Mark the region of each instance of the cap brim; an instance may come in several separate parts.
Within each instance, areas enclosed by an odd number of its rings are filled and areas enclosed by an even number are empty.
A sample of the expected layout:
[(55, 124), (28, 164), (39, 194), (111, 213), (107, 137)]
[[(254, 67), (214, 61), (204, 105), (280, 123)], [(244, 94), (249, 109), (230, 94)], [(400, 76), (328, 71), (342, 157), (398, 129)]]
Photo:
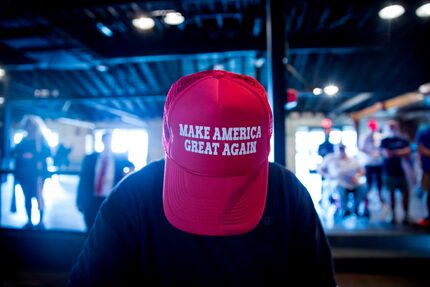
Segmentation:
[(163, 193), (163, 206), (166, 218), (173, 226), (185, 232), (196, 234), (217, 236), (242, 234), (251, 231), (259, 222), (263, 214), (266, 201), (268, 178), (268, 160), (265, 161), (254, 169), (240, 175), (225, 177), (213, 177), (194, 174), (186, 170), (167, 157), (165, 163), (165, 171)]

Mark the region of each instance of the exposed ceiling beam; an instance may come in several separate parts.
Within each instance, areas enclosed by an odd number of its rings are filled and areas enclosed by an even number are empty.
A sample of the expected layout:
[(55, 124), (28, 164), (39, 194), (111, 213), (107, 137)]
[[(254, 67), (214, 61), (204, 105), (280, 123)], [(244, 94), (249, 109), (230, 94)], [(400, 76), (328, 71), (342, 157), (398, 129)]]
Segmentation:
[(350, 115), (354, 120), (358, 120), (363, 117), (369, 116), (381, 110), (389, 111), (389, 110), (393, 111), (403, 107), (409, 106), (424, 100), (425, 96), (423, 94), (415, 92), (409, 92), (411, 93), (406, 93), (393, 98), (378, 102), (370, 106), (358, 111), (351, 113)]
[(113, 108), (107, 105), (98, 103), (94, 101), (89, 100), (85, 100), (80, 102), (82, 104), (97, 110), (101, 112), (106, 112), (119, 117), (121, 118), (121, 120), (127, 123), (142, 127), (146, 126), (146, 122), (136, 115), (119, 109)]
[(345, 101), (336, 108), (331, 112), (335, 114), (340, 114), (349, 109), (365, 101), (371, 97), (372, 97), (373, 94), (371, 93), (360, 93), (355, 96)]
[(35, 101), (37, 102), (41, 102), (49, 104), (57, 101), (62, 102), (69, 100), (74, 101), (74, 103), (79, 103), (80, 101), (89, 100), (98, 102), (102, 102), (113, 99), (117, 98), (127, 100), (127, 99), (144, 101), (148, 100), (155, 101), (162, 101), (164, 102), (166, 98), (166, 94), (154, 94), (140, 95), (132, 94), (134, 95), (124, 94), (115, 94), (108, 96), (102, 96), (94, 98), (94, 97), (88, 95), (84, 96), (80, 94), (70, 94), (66, 97), (48, 98), (36, 98), (32, 95), (28, 98), (15, 99), (11, 98), (8, 99), (9, 102), (20, 103), (26, 104), (31, 106), (31, 103)]
[[(227, 58), (244, 57), (255, 57), (257, 50), (244, 50), (242, 51), (231, 51), (211, 53), (183, 54), (156, 55), (129, 57), (122, 57), (106, 59), (102, 61), (100, 60), (95, 60), (90, 64), (86, 62), (78, 63), (50, 63), (49, 65), (41, 63), (28, 64), (22, 65), (5, 65), (4, 68), (10, 71), (22, 71), (38, 69), (65, 70), (90, 69), (101, 64), (108, 65), (117, 65), (131, 63), (149, 63), (173, 61), (184, 60), (194, 60), (204, 58), (218, 57), (223, 59)], [(148, 76), (154, 77), (147, 72), (141, 71)]]
[(312, 47), (290, 48), (287, 53), (291, 55), (308, 54), (332, 54), (345, 55), (358, 53), (362, 53), (378, 51), (383, 51), (384, 48), (381, 46), (371, 46), (367, 47), (359, 46), (354, 46), (350, 47)]
[(410, 92), (387, 100), (383, 102), (385, 110), (386, 109), (396, 109), (414, 104), (423, 100), (424, 99), (424, 95), (420, 93), (412, 92)]

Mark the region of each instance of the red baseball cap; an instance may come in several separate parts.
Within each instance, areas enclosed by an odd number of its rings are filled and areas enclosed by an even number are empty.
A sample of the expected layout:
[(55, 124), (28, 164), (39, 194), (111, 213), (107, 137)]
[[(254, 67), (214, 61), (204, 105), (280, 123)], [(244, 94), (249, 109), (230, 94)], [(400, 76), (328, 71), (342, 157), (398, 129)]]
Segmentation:
[(374, 119), (369, 119), (367, 125), (368, 123), (368, 128), (373, 131), (377, 131), (378, 129), (378, 122)]
[(166, 218), (176, 228), (192, 234), (217, 236), (242, 234), (251, 231), (261, 219), (265, 206), (268, 181), (268, 157), (270, 150), (270, 140), (272, 132), (272, 114), (265, 90), (261, 84), (251, 77), (220, 70), (211, 70), (197, 73), (183, 77), (173, 84), (168, 93), (164, 108), (163, 127), (163, 145), (165, 153), (165, 167), (163, 193), (163, 207)]

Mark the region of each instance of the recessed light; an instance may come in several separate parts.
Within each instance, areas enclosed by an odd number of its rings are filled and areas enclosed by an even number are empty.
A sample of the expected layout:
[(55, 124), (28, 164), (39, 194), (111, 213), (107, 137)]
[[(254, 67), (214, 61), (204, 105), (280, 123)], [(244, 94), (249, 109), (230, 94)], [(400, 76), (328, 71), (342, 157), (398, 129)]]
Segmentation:
[(179, 25), (183, 23), (184, 22), (184, 18), (181, 13), (177, 12), (170, 12), (166, 14), (163, 19), (166, 24), (171, 25)]
[(329, 85), (325, 87), (324, 88), (324, 93), (325, 93), (330, 96), (333, 96), (338, 93), (339, 89), (336, 85)]
[(385, 7), (380, 10), (378, 14), (380, 18), (387, 20), (391, 20), (392, 19), (397, 18), (404, 14), (405, 10), (403, 6), (396, 4), (392, 5), (390, 5)]
[(155, 26), (155, 22), (152, 18), (146, 17), (141, 17), (133, 19), (132, 24), (137, 28), (143, 30), (147, 30), (151, 29)]
[(422, 5), (416, 9), (416, 15), (419, 17), (429, 17), (430, 15), (430, 3), (427, 3)]
[(313, 92), (313, 94), (317, 96), (322, 94), (322, 92), (323, 92), (321, 88), (314, 88), (312, 92)]
[(108, 27), (102, 23), (98, 22), (100, 23), (96, 23), (98, 24), (96, 25), (98, 30), (104, 35), (108, 37), (114, 36), (113, 35), (113, 31)]

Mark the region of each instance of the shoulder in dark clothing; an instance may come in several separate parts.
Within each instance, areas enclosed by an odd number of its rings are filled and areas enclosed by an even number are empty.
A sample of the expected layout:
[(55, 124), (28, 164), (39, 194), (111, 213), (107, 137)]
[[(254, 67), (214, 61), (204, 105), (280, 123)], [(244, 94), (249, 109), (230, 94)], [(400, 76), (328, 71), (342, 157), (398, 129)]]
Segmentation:
[(269, 185), (265, 211), (259, 224), (250, 232), (235, 236), (201, 236), (183, 232), (170, 225), (164, 215), (162, 201), (164, 159), (150, 164), (140, 170), (131, 174), (119, 184), (104, 204), (71, 276), (72, 286), (83, 284), (108, 286), (123, 285), (129, 280), (137, 280), (142, 287), (147, 283), (153, 286), (182, 286), (186, 282), (188, 286), (273, 286), (286, 285), (297, 282), (304, 286), (336, 286), (334, 278), (329, 246), (308, 192), (292, 172), (275, 163), (269, 164)]

